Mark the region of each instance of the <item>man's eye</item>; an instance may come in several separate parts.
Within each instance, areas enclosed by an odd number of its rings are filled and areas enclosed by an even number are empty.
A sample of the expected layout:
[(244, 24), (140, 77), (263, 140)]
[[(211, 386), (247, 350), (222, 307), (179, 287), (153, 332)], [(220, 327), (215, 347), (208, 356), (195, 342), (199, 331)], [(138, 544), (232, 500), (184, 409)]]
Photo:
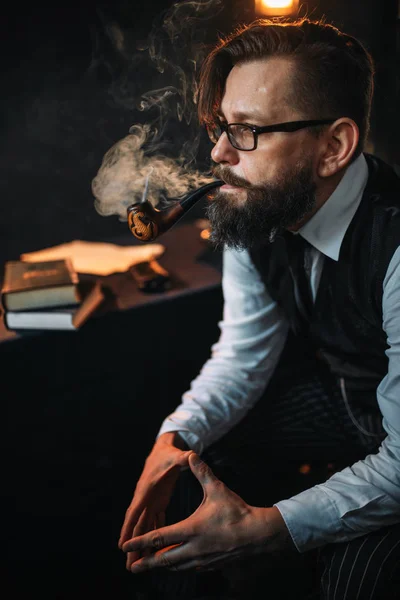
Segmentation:
[(251, 130), (247, 125), (243, 124), (244, 125), (236, 124), (238, 125), (234, 125), (231, 129), (233, 134), (239, 136), (243, 136), (252, 135), (252, 131)]
[(250, 130), (248, 125), (242, 124), (244, 125), (236, 125), (237, 132), (238, 131), (242, 133), (245, 132), (249, 132)]

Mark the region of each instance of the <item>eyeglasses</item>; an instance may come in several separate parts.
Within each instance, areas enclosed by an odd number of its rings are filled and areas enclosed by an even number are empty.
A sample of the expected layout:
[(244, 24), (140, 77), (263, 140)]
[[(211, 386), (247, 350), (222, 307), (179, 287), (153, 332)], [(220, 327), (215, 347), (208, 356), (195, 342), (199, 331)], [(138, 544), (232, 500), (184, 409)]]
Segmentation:
[(289, 122), (260, 127), (254, 125), (238, 123), (226, 123), (218, 120), (213, 124), (207, 127), (208, 134), (212, 142), (216, 144), (223, 133), (225, 132), (231, 145), (235, 148), (242, 151), (251, 151), (257, 149), (258, 137), (262, 133), (281, 132), (291, 132), (310, 127), (329, 124), (333, 123), (337, 119), (324, 119), (320, 120), (305, 120)]

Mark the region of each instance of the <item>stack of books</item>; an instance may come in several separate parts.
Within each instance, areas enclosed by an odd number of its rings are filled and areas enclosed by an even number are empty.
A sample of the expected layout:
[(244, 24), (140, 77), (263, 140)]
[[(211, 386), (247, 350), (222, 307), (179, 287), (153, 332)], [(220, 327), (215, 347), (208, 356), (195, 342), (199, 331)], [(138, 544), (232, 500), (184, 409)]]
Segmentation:
[(69, 258), (29, 262), (21, 260), (7, 261), (4, 266), (3, 280), (1, 290), (1, 299), (4, 323), (8, 330), (75, 330), (81, 327), (90, 316), (94, 314), (106, 298), (102, 286), (96, 281), (84, 292), (79, 280), (79, 277)]

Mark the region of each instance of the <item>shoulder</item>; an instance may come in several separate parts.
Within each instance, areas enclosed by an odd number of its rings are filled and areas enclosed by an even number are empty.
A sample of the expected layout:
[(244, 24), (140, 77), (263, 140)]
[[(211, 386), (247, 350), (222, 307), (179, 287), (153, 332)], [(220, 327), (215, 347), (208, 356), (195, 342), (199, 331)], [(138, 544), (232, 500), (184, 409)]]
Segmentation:
[(389, 293), (395, 292), (400, 298), (400, 242), (389, 263), (385, 276), (383, 283), (384, 293), (387, 297)]
[(376, 156), (365, 154), (368, 167), (368, 181), (364, 191), (362, 200), (350, 227), (349, 231), (363, 252), (370, 256), (386, 257), (387, 265), (400, 244), (400, 177), (393, 167)]
[(387, 202), (390, 201), (400, 205), (400, 174), (399, 169), (394, 167), (375, 155), (369, 154), (364, 154), (368, 168), (368, 181), (366, 189), (366, 192), (372, 194), (376, 194), (382, 198), (380, 199)]
[(223, 282), (235, 283), (248, 286), (252, 285), (256, 287), (259, 282), (261, 282), (261, 277), (259, 271), (254, 262), (250, 251), (246, 249), (242, 250), (228, 248), (223, 249)]
[(247, 249), (241, 250), (230, 248), (225, 247), (223, 251), (223, 261), (224, 269), (234, 267), (246, 270), (252, 270), (253, 262), (250, 253)]

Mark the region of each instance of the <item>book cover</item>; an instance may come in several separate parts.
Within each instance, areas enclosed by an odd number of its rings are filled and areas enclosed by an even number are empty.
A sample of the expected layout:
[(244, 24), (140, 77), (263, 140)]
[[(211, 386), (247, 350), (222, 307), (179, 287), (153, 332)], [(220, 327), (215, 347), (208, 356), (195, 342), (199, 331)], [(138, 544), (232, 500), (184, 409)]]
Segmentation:
[(58, 260), (28, 262), (20, 260), (6, 262), (4, 268), (4, 277), (1, 291), (2, 297), (2, 303), (5, 310), (13, 311), (70, 305), (77, 305), (81, 302), (77, 285), (79, 281), (78, 275), (69, 259), (57, 259)]
[(47, 309), (24, 311), (5, 311), (4, 316), (4, 323), (8, 330), (75, 330), (80, 328), (90, 317), (94, 315), (107, 296), (99, 283), (95, 283), (83, 298), (81, 303), (78, 307), (68, 306)]

